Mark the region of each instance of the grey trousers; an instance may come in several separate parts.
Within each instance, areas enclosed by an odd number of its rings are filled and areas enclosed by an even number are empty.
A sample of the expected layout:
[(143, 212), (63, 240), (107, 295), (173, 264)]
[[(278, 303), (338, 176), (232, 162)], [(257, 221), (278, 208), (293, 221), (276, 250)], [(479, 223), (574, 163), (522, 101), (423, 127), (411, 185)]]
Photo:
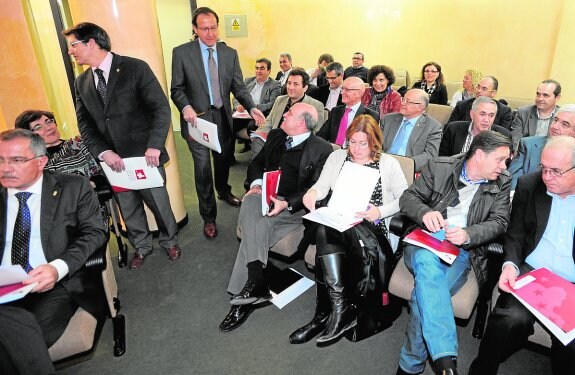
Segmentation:
[[(155, 218), (159, 231), (159, 243), (163, 248), (167, 248), (177, 245), (177, 239), (178, 227), (172, 210), (170, 204), (169, 197), (165, 185), (162, 187), (116, 193), (117, 198), (123, 218), (125, 222), (129, 240), (139, 254), (149, 254), (152, 250), (153, 242), (153, 236), (149, 229), (143, 203), (145, 202), (152, 212)], [(157, 167), (165, 182), (166, 180), (165, 169), (161, 166)]]
[(259, 261), (267, 265), (269, 248), (291, 232), (297, 229), (302, 225), (302, 217), (306, 212), (302, 210), (292, 214), (285, 210), (275, 217), (262, 216), (261, 195), (249, 195), (243, 200), (240, 210), (238, 221), (242, 238), (227, 290), (233, 294), (239, 293), (248, 279), (247, 264), (253, 261)]

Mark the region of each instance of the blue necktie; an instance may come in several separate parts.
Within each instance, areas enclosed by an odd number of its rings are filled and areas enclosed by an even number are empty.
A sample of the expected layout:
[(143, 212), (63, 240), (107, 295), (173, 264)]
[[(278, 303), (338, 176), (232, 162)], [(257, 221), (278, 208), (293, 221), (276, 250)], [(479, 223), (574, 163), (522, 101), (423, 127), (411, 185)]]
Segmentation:
[(19, 202), (19, 207), (14, 227), (12, 243), (11, 260), (12, 264), (20, 264), (25, 271), (28, 272), (32, 270), (32, 268), (29, 263), (29, 253), (31, 229), (31, 217), (29, 208), (26, 202), (33, 193), (25, 192), (21, 192), (15, 194)]
[(398, 154), (399, 151), (406, 140), (406, 135), (407, 131), (406, 128), (410, 122), (409, 120), (405, 119), (402, 123), (398, 132), (388, 152), (389, 153), (394, 154)]
[(286, 150), (290, 150), (293, 146), (292, 147), (293, 139), (291, 136), (289, 136), (287, 137), (286, 138), (285, 144)]

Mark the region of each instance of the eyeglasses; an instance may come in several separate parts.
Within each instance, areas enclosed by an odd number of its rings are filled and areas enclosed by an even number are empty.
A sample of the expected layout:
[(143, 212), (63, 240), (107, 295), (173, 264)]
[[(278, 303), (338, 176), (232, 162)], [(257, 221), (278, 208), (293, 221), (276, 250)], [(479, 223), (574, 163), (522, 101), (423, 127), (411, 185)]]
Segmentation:
[(348, 143), (349, 147), (365, 148), (369, 146), (369, 143), (365, 141), (363, 142), (359, 142), (351, 140)]
[(494, 90), (490, 90), (489, 88), (482, 86), (479, 85), (479, 83), (476, 87), (477, 90), (481, 92), (485, 92), (484, 93), (495, 91)]
[(45, 155), (39, 155), (34, 157), (26, 159), (24, 158), (12, 158), (6, 159), (0, 158), (0, 165), (8, 164), (9, 165), (16, 166), (21, 166), (26, 163), (30, 161), (41, 157)]
[(429, 73), (427, 74), (432, 73), (438, 73), (438, 71), (436, 70), (424, 70), (424, 73)]
[(44, 124), (36, 124), (30, 131), (37, 132), (43, 129), (44, 127), (51, 126), (55, 125), (56, 123), (54, 119), (47, 119)]
[(80, 43), (84, 43), (87, 41), (83, 40), (77, 40), (79, 41), (70, 42), (69, 45), (70, 47), (74, 47), (78, 44)]
[(568, 172), (574, 169), (575, 169), (575, 166), (572, 167), (564, 171), (559, 170), (561, 169), (556, 168), (552, 168), (546, 167), (539, 163), (539, 167), (542, 172), (542, 174), (549, 173), (551, 177), (559, 178), (561, 177)]
[(407, 98), (403, 97), (401, 100), (401, 102), (407, 105), (417, 105), (422, 104), (424, 103), (418, 102), (413, 102), (408, 100)]
[(358, 88), (350, 88), (342, 87), (342, 91), (355, 91), (357, 90), (358, 91), (362, 89)]
[(558, 117), (554, 117), (552, 120), (553, 123), (555, 123), (559, 122), (561, 126), (564, 130), (567, 130), (571, 128), (572, 127), (570, 123), (566, 121), (561, 121)]
[(210, 27), (197, 27), (197, 29), (203, 32), (208, 33), (206, 32), (210, 31), (214, 33), (218, 30), (218, 26), (214, 26)]

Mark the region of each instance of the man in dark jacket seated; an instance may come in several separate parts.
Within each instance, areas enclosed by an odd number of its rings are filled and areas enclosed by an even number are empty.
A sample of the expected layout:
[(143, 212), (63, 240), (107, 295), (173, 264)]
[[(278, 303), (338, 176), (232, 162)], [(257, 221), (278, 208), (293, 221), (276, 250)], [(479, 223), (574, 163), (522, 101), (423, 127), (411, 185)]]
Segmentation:
[(432, 232), (443, 231), (446, 240), (461, 248), (459, 254), (452, 265), (442, 262), (438, 256), (423, 248), (412, 245), (405, 245), (403, 258), (407, 267), (414, 277), (415, 284), (410, 301), (410, 313), (405, 341), (401, 350), (397, 374), (422, 374), (429, 354), (438, 374), (456, 374), (457, 336), (451, 298), (466, 282), (468, 273), (472, 266), (480, 287), (487, 280), (486, 269), (485, 246), (506, 231), (509, 215), (510, 176), (506, 170), (506, 161), (510, 155), (512, 143), (510, 139), (494, 131), (485, 131), (475, 137), (467, 153), (461, 156), (433, 158), (423, 170), (421, 176), (404, 192), (399, 202), (401, 211), (418, 224)]

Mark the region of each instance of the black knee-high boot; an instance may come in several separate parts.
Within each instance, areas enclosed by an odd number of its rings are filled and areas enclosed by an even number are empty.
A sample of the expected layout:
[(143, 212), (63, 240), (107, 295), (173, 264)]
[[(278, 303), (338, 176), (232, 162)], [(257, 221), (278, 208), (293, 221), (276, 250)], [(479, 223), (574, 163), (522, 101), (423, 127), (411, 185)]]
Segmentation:
[(330, 300), (327, 288), (325, 284), (323, 272), (321, 264), (316, 257), (316, 305), (314, 317), (310, 322), (296, 330), (289, 337), (290, 344), (301, 344), (309, 341), (320, 333), (326, 328), (331, 309), (330, 304)]
[(339, 337), (345, 332), (357, 324), (357, 313), (355, 307), (349, 303), (346, 293), (346, 288), (343, 281), (342, 276), (343, 263), (345, 259), (345, 254), (339, 253), (324, 255), (319, 257), (324, 273), (325, 280), (331, 304), (331, 313), (325, 330), (317, 339), (317, 343), (324, 343), (335, 339)]

